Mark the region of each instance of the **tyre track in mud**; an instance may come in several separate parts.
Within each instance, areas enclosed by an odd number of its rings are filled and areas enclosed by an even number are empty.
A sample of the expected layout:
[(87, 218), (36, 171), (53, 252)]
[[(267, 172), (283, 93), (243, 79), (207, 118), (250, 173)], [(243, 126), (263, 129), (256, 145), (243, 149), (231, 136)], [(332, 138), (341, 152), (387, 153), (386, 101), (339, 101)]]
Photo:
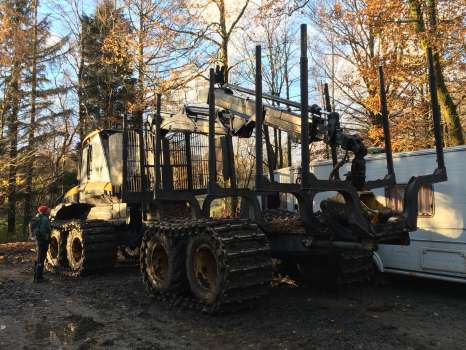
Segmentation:
[[(137, 268), (120, 267), (99, 276), (89, 276), (72, 280), (49, 275), (47, 284), (31, 285), (33, 253), (26, 248), (21, 260), (0, 258), (0, 348), (25, 349), (61, 348), (66, 349), (311, 349), (463, 349), (466, 345), (466, 286), (428, 281), (416, 281), (398, 278), (390, 279), (388, 286), (382, 287), (361, 286), (336, 292), (318, 290), (281, 284), (271, 289), (271, 295), (258, 309), (214, 317), (191, 311), (181, 311), (160, 305), (147, 296)], [(0, 257), (8, 255), (0, 245)]]

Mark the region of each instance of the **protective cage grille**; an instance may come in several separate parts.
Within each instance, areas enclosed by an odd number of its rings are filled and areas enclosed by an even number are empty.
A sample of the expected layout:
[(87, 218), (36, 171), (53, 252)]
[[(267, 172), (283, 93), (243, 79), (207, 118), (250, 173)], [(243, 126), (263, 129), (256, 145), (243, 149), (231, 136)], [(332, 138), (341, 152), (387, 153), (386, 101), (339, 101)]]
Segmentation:
[(127, 130), (124, 136), (126, 140), (126, 146), (123, 150), (123, 156), (126, 160), (126, 175), (124, 180), (125, 182), (125, 191), (128, 192), (137, 193), (142, 192), (141, 163), (140, 135), (138, 131), (132, 130)]
[(162, 141), (162, 158), (161, 156), (162, 186), (162, 190), (203, 190), (207, 188), (208, 178), (208, 138), (206, 135), (194, 133), (182, 133), (176, 132), (167, 134)]
[(165, 191), (175, 190), (176, 191), (196, 191), (201, 192), (207, 190), (208, 178), (208, 139), (207, 135), (197, 133), (169, 132), (161, 138), (160, 168), (156, 169), (155, 159), (156, 143), (156, 137), (155, 133), (152, 129), (146, 128), (144, 132), (144, 160), (143, 165), (145, 169), (144, 178), (141, 178), (141, 165), (139, 145), (139, 136), (137, 132), (129, 131), (127, 138), (128, 143), (127, 152), (127, 179), (126, 183), (128, 192), (140, 192), (143, 187), (148, 191), (154, 191), (156, 184), (156, 175), (159, 171), (160, 181), (160, 190)]

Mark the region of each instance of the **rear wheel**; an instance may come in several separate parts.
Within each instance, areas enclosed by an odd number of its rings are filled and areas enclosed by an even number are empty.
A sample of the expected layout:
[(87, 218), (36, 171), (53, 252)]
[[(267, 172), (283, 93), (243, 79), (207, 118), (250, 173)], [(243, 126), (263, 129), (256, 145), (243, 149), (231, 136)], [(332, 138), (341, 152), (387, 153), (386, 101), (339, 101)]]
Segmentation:
[(143, 280), (149, 292), (157, 299), (169, 306), (189, 308), (211, 313), (236, 310), (253, 306), (268, 293), (272, 275), (270, 251), (267, 238), (255, 225), (245, 220), (184, 220), (180, 221), (150, 223), (142, 240), (140, 256), (140, 266)]
[(227, 220), (217, 222), (213, 221), (207, 227), (191, 237), (187, 246), (186, 261), (187, 276), (192, 293), (197, 300), (202, 306), (203, 311), (213, 313), (236, 310), (251, 307), (268, 293), (272, 275), (272, 266), (270, 254), (270, 250), (266, 236), (255, 225), (243, 220)]
[(181, 293), (187, 289), (184, 261), (185, 251), (185, 245), (181, 242), (176, 240), (165, 232), (154, 228), (150, 228), (145, 233), (141, 247), (140, 264), (144, 282), (148, 290), (155, 295), (170, 293)]
[(204, 303), (211, 304), (215, 303), (221, 296), (222, 287), (226, 278), (225, 269), (221, 269), (224, 258), (219, 247), (219, 242), (212, 237), (209, 237), (204, 234), (193, 238), (190, 242), (187, 249), (188, 252), (187, 263), (188, 278), (193, 294)]
[(374, 269), (372, 257), (372, 252), (358, 249), (350, 249), (346, 250), (336, 250), (324, 255), (297, 260), (297, 270), (299, 273), (296, 278), (299, 282), (314, 286), (329, 288), (335, 288), (349, 285), (357, 283), (364, 283), (370, 281), (374, 275)]

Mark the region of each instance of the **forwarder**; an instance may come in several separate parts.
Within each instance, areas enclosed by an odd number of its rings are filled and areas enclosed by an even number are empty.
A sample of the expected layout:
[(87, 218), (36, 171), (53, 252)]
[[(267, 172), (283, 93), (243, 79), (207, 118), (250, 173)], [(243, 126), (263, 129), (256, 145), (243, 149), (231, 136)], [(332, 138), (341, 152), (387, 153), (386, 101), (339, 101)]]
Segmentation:
[[(383, 179), (366, 183), (364, 158), (366, 149), (359, 136), (344, 133), (340, 126), (338, 113), (308, 105), (307, 29), (304, 24), (301, 28), (301, 103), (262, 94), (261, 47), (256, 47), (256, 82), (254, 91), (223, 83), (222, 70), (211, 69), (208, 108), (188, 105), (176, 115), (161, 115), (161, 95), (158, 95), (156, 114), (152, 121), (129, 128), (126, 117), (120, 130), (96, 130), (83, 140), (79, 185), (65, 195), (62, 203), (55, 208), (52, 238), (47, 261), (49, 268), (74, 276), (114, 266), (118, 246), (124, 246), (126, 252), (140, 251), (140, 267), (144, 283), (151, 294), (163, 302), (215, 312), (249, 307), (268, 292), (272, 276), (272, 257), (298, 265), (304, 273), (319, 272), (321, 261), (328, 261), (333, 278), (342, 284), (367, 279), (371, 270), (371, 252), (381, 243), (409, 244), (408, 232), (416, 228), (418, 190), (421, 184), (446, 181), (446, 174), (443, 159), (440, 119), (435, 91), (431, 89), (438, 167), (432, 175), (412, 177), (405, 194), (405, 210), (401, 215), (392, 212), (376, 201), (371, 189), (395, 184), (383, 79), (380, 74), (382, 115), (384, 122), (388, 175)], [(281, 184), (263, 174), (263, 126), (272, 126), (287, 133), (301, 144), (301, 180), (299, 184)], [(233, 141), (235, 137), (251, 137), (255, 135), (256, 170), (255, 187), (251, 189), (237, 187), (234, 162)], [(330, 179), (321, 181), (309, 172), (309, 150), (311, 142), (322, 140), (330, 145), (335, 166)], [(219, 219), (210, 217), (213, 201), (229, 197), (240, 199), (241, 217)], [(299, 215), (275, 210), (273, 197), (285, 192), (296, 197), (299, 204)], [(321, 212), (313, 212), (313, 199), (316, 193), (335, 190), (339, 195), (323, 203)], [(342, 181), (337, 170), (351, 153), (353, 157), (351, 171)], [(338, 146), (348, 154), (340, 161), (337, 156)], [(435, 83), (430, 73), (431, 88)], [(285, 108), (273, 106), (272, 102)]]

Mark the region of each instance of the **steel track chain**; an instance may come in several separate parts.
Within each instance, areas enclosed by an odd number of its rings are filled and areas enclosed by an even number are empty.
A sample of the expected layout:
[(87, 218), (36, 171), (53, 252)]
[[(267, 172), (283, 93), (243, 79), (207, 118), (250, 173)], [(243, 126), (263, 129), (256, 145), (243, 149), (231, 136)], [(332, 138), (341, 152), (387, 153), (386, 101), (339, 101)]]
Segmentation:
[(62, 234), (62, 243), (66, 248), (66, 240), (69, 233), (73, 230), (81, 230), (84, 244), (83, 248), (86, 259), (82, 267), (76, 270), (72, 270), (66, 262), (66, 257), (62, 258), (63, 264), (56, 270), (60, 275), (68, 277), (78, 277), (88, 273), (113, 267), (116, 259), (116, 239), (112, 225), (104, 221), (100, 220), (84, 221), (86, 220), (71, 220), (67, 221), (56, 222), (52, 223), (53, 228), (59, 229)]
[[(151, 295), (159, 301), (171, 307), (184, 308), (211, 313), (223, 313), (253, 307), (256, 302), (268, 293), (272, 275), (272, 264), (267, 237), (263, 233), (258, 231), (258, 227), (247, 220), (202, 220), (180, 220), (167, 222), (149, 223), (142, 243), (140, 265), (144, 284)], [(186, 245), (190, 237), (203, 232), (209, 232), (212, 238), (218, 240), (224, 252), (225, 259), (223, 268), (227, 270), (228, 277), (222, 293), (221, 300), (213, 305), (208, 305), (195, 298), (189, 293), (162, 293), (153, 289), (146, 274), (146, 245), (151, 235), (157, 232), (164, 232), (170, 235), (171, 239)]]

